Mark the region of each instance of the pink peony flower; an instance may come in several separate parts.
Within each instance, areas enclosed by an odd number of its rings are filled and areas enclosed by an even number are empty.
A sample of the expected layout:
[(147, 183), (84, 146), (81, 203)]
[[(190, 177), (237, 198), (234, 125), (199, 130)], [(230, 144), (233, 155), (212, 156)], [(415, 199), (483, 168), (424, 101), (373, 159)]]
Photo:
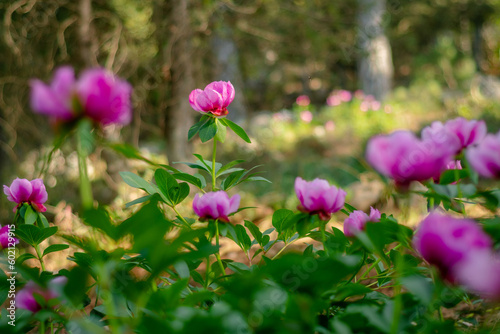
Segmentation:
[(467, 254), (466, 258), (457, 264), (454, 269), (454, 275), (458, 283), (465, 286), (467, 290), (471, 291), (485, 298), (497, 300), (500, 300), (500, 256), (487, 249), (480, 249)]
[(440, 173), (445, 169), (453, 154), (449, 147), (439, 146), (432, 141), (428, 140), (420, 140), (412, 133), (408, 131), (397, 131), (389, 135), (379, 135), (370, 139), (367, 145), (366, 152), (366, 159), (374, 168), (382, 174), (394, 179), (397, 185), (406, 187), (413, 181), (423, 181), (431, 178)]
[(71, 121), (79, 117), (84, 116), (104, 125), (111, 124), (129, 124), (132, 118), (131, 104), (130, 100), (132, 88), (127, 82), (116, 77), (111, 73), (101, 68), (87, 70), (83, 72), (79, 80), (75, 80), (74, 70), (67, 66), (57, 69), (50, 87), (39, 80), (31, 80), (31, 107), (37, 113), (50, 116), (57, 121)]
[(4, 185), (3, 188), (4, 192), (7, 196), (8, 200), (17, 204), (13, 211), (15, 212), (23, 203), (27, 203), (31, 205), (36, 211), (41, 212), (45, 212), (46, 208), (43, 204), (47, 201), (48, 195), (46, 191), (45, 185), (41, 179), (35, 179), (31, 181), (26, 179), (22, 179), (16, 178), (12, 183), (10, 187)]
[(52, 299), (60, 297), (60, 292), (65, 284), (67, 283), (67, 278), (64, 276), (59, 276), (54, 278), (48, 283), (46, 289), (40, 286), (32, 281), (30, 281), (17, 293), (16, 298), (16, 304), (18, 308), (25, 309), (35, 313), (41, 310), (43, 306), (38, 303), (35, 298), (33, 294), (38, 294), (47, 302)]
[(489, 178), (500, 178), (500, 131), (496, 135), (492, 134), (488, 134), (477, 146), (468, 148), (465, 153), (467, 160), (473, 169), (481, 176)]
[(205, 90), (196, 89), (191, 92), (189, 96), (189, 101), (193, 109), (202, 113), (210, 113), (216, 117), (224, 116), (228, 114), (227, 108), (234, 99), (235, 95), (235, 91), (233, 86), (230, 82), (219, 81), (213, 82), (206, 86)]
[(118, 124), (125, 125), (130, 123), (132, 119), (132, 111), (130, 98), (132, 93), (132, 88), (129, 83), (116, 77), (111, 73), (101, 68), (97, 68), (84, 71), (75, 86), (75, 90), (86, 116), (95, 121), (104, 125), (113, 124)]
[(338, 95), (341, 101), (344, 102), (348, 102), (352, 100), (352, 93), (350, 91), (344, 90), (340, 90), (339, 92), (338, 90)]
[(200, 218), (200, 220), (217, 219), (224, 222), (229, 222), (228, 216), (232, 213), (236, 212), (238, 209), (240, 201), (240, 196), (237, 194), (230, 198), (225, 191), (219, 191), (215, 192), (210, 192), (203, 195), (196, 194), (193, 203), (193, 209)]
[(297, 177), (295, 181), (295, 192), (301, 204), (297, 207), (300, 211), (319, 215), (320, 219), (327, 221), (331, 218), (331, 214), (340, 210), (344, 205), (346, 193), (343, 189), (332, 186), (325, 180), (317, 178), (310, 182), (308, 182), (299, 177)]
[(301, 120), (307, 123), (310, 123), (312, 121), (313, 117), (312, 113), (310, 111), (306, 110), (301, 112), (300, 115)]
[(460, 143), (462, 149), (474, 144), (481, 142), (487, 133), (486, 123), (483, 121), (471, 120), (469, 121), (462, 117), (460, 117), (455, 119), (447, 121), (444, 125), (445, 128), (452, 133), (457, 137)]
[[(14, 244), (14, 245), (19, 243), (19, 239), (9, 235), (11, 229), (10, 229), (9, 225), (4, 225), (4, 226), (0, 228), (0, 249), (3, 248), (9, 248), (9, 244)], [(11, 239), (9, 242), (9, 238)]]
[(303, 107), (310, 105), (310, 98), (306, 95), (299, 95), (296, 100), (296, 104), (300, 106), (305, 106)]
[(45, 84), (41, 81), (36, 79), (30, 82), (31, 88), (30, 103), (33, 110), (37, 113), (53, 117), (55, 119), (65, 121), (69, 121), (76, 117), (76, 113), (73, 108), (75, 77), (73, 68), (66, 66), (58, 69), (55, 72), (53, 80), (50, 86)]
[(344, 224), (344, 234), (349, 237), (353, 237), (358, 233), (364, 230), (365, 226), (367, 222), (379, 222), (381, 217), (381, 213), (376, 209), (370, 206), (370, 216), (360, 210), (356, 210), (351, 213), (348, 218), (345, 219)]
[(477, 251), (489, 250), (492, 246), (492, 240), (481, 228), (474, 220), (466, 219), (460, 219), (433, 212), (426, 217), (421, 223), (413, 238), (413, 243), (415, 248), (427, 262), (437, 267), (440, 271), (443, 277), (452, 282), (456, 282), (457, 278), (454, 273), (455, 267), (468, 256), (468, 254)]

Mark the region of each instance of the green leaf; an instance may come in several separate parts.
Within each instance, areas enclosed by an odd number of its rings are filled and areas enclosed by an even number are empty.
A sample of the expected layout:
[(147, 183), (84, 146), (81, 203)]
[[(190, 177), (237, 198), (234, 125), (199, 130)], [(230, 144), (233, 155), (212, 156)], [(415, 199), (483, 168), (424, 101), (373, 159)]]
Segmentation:
[(201, 184), (201, 189), (204, 189), (205, 188), (207, 184), (206, 180), (201, 174), (197, 173), (196, 172), (193, 176), (197, 178), (197, 180), (198, 178)]
[(178, 189), (179, 185), (175, 178), (171, 174), (166, 171), (162, 169), (157, 169), (154, 174), (154, 178), (157, 185), (161, 193), (165, 196), (168, 201), (169, 206), (175, 205), (174, 201), (171, 196), (175, 196), (176, 188)]
[(87, 156), (94, 151), (95, 145), (95, 139), (92, 130), (92, 124), (90, 120), (86, 119), (82, 119), (78, 124), (77, 129), (77, 136), (79, 139), (77, 144), (84, 155)]
[(38, 226), (45, 228), (49, 227), (49, 224), (47, 219), (42, 213), (38, 213), (37, 216), (38, 216), (37, 223)]
[(21, 255), (16, 259), (16, 264), (19, 265), (20, 265), (25, 261), (29, 259), (36, 259), (36, 256), (30, 253), (26, 253)]
[(122, 155), (127, 158), (131, 159), (135, 159), (146, 162), (147, 163), (153, 166), (157, 166), (157, 164), (141, 155), (139, 151), (134, 147), (128, 144), (124, 143), (110, 143), (112, 144), (108, 144), (108, 147), (112, 149), (116, 152)]
[(44, 251), (42, 257), (43, 257), (50, 253), (60, 251), (69, 248), (69, 245), (65, 244), (55, 244), (48, 246)]
[(215, 121), (217, 128), (216, 140), (221, 141), (219, 142), (223, 143), (225, 142), (226, 134), (226, 126), (221, 122), (217, 119)]
[(216, 175), (217, 177), (224, 174), (223, 173), (223, 172), (228, 170), (238, 164), (245, 162), (245, 160), (234, 160), (223, 166), (217, 171)]
[(111, 219), (107, 211), (102, 208), (96, 209), (91, 209), (84, 212), (83, 217), (84, 222), (88, 225), (98, 229), (102, 231), (107, 235), (113, 239), (118, 240), (117, 228), (113, 223), (112, 225)]
[(217, 133), (218, 129), (217, 125), (214, 118), (210, 117), (208, 121), (201, 126), (199, 130), (199, 136), (202, 143), (206, 142), (214, 138)]
[(268, 183), (272, 183), (271, 181), (263, 177), (257, 176), (252, 176), (248, 177), (248, 178), (244, 180), (244, 182), (253, 181), (263, 181)]
[(192, 126), (191, 127), (188, 132), (188, 140), (191, 140), (200, 130), (203, 125), (207, 122), (210, 117), (206, 115), (205, 115), (201, 117), (200, 121), (195, 124)]
[(272, 224), (275, 228), (278, 233), (282, 233), (282, 227), (283, 223), (294, 213), (290, 210), (286, 209), (279, 209), (274, 212), (274, 213), (272, 217)]
[(250, 139), (244, 130), (240, 126), (226, 118), (222, 118), (224, 119), (220, 119), (222, 123), (230, 128), (241, 138), (246, 142), (248, 143), (252, 143)]
[(257, 242), (262, 246), (262, 242), (263, 236), (261, 231), (260, 230), (253, 222), (245, 220), (244, 224), (248, 229)]
[(143, 203), (149, 200), (152, 196), (153, 195), (148, 195), (141, 197), (134, 200), (130, 202), (126, 203), (125, 207), (128, 208), (133, 205)]
[(411, 275), (413, 276), (404, 277), (400, 278), (400, 281), (403, 286), (425, 305), (429, 305), (432, 300), (433, 290), (433, 284), (431, 280), (425, 277), (418, 275)]
[(245, 173), (245, 170), (241, 170), (231, 173), (221, 184), (222, 191), (223, 190), (227, 190), (231, 188), (232, 186), (236, 185), (241, 178)]
[(202, 184), (199, 178), (186, 173), (174, 173), (173, 176), (175, 179), (188, 182), (188, 183), (192, 184), (201, 189), (203, 188), (202, 185)]
[(459, 170), (451, 169), (453, 170), (447, 170), (442, 173), (440, 177), (439, 184), (444, 185), (450, 184), (454, 182), (456, 182), (469, 176), (469, 172), (467, 169), (463, 169)]
[(246, 252), (250, 249), (251, 245), (251, 240), (247, 233), (245, 228), (241, 225), (236, 225), (234, 226), (237, 238), (238, 243), (242, 249)]
[(30, 245), (34, 247), (38, 245), (45, 240), (57, 232), (58, 228), (57, 226), (41, 229), (35, 225), (24, 224), (17, 227), (16, 232), (16, 236)]
[(149, 194), (151, 195), (157, 193), (157, 191), (150, 183), (134, 173), (125, 171), (126, 172), (119, 172), (120, 176), (121, 176), (125, 183), (132, 187), (144, 190), (145, 191)]
[(27, 206), (24, 217), (25, 221), (25, 225), (26, 224), (32, 225), (37, 220), (38, 216), (37, 212), (33, 210), (33, 209), (30, 205), (28, 206)]

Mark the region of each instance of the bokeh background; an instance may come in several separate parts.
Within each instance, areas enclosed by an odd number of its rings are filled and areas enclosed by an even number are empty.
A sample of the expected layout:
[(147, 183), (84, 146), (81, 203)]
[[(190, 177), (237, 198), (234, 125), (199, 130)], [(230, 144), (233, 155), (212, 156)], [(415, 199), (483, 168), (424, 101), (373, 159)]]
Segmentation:
[[(218, 160), (224, 162), (239, 158), (247, 159), (244, 167), (257, 166), (272, 183), (261, 182), (240, 186), (246, 206), (258, 206), (245, 218), (257, 220), (269, 214), (273, 208), (297, 206), (293, 185), (296, 176), (325, 178), (347, 189), (348, 202), (361, 209), (398, 205), (388, 196), (387, 183), (368, 166), (363, 158), (364, 145), (370, 136), (403, 128), (417, 131), (434, 121), (460, 116), (486, 120), (490, 133), (500, 129), (500, 0), (213, 0), (18, 0), (0, 0), (0, 180), (7, 185), (17, 176), (30, 179), (43, 176), (49, 192), (49, 215), (56, 224), (69, 221), (79, 207), (77, 158), (70, 140), (49, 157), (56, 133), (48, 119), (33, 113), (29, 106), (29, 80), (35, 78), (50, 82), (55, 67), (71, 64), (78, 72), (87, 67), (103, 66), (133, 84), (134, 120), (128, 127), (109, 127), (100, 131), (107, 141), (125, 143), (138, 147), (143, 155), (159, 163), (194, 160), (191, 153), (198, 152), (209, 155), (212, 150), (197, 139), (187, 143), (187, 131), (200, 115), (190, 109), (188, 93), (215, 80), (231, 80), (237, 92), (228, 117), (242, 125), (253, 139), (250, 146), (236, 137), (229, 138), (219, 151)], [(152, 176), (152, 168), (140, 161), (128, 161), (111, 150), (100, 147), (90, 158), (95, 198), (102, 204), (112, 205), (120, 213), (125, 203), (140, 196), (123, 183), (117, 172), (129, 169), (147, 178)], [(13, 217), (12, 206), (3, 195), (0, 201), (0, 216), (4, 225)], [(418, 205), (425, 212), (425, 203)], [(187, 206), (183, 212), (192, 214)]]

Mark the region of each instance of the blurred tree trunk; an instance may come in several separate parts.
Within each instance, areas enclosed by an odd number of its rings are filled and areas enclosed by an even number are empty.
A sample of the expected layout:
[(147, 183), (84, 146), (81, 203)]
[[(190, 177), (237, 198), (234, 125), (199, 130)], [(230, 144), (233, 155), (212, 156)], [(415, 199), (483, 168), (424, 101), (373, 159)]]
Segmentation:
[[(168, 42), (168, 46), (163, 46), (163, 56), (165, 61), (164, 70), (169, 72), (171, 87), (172, 99), (167, 108), (165, 122), (165, 134), (167, 142), (167, 152), (169, 163), (177, 161), (184, 161), (190, 157), (192, 149), (190, 144), (187, 140), (188, 129), (194, 124), (194, 117), (195, 113), (189, 103), (189, 94), (194, 88), (192, 51), (191, 38), (192, 34), (189, 14), (188, 11), (189, 0), (177, 0), (170, 2), (166, 2)], [(162, 1), (159, 2), (161, 6)]]
[(358, 0), (358, 37), (359, 49), (358, 75), (363, 91), (367, 94), (372, 94), (378, 101), (383, 101), (391, 90), (393, 74), (394, 70), (393, 67), (390, 43), (384, 32), (383, 22), (384, 14), (386, 14), (386, 0)]
[(86, 67), (90, 67), (97, 66), (96, 49), (94, 41), (92, 38), (93, 34), (91, 22), (92, 22), (92, 0), (80, 0), (79, 7), (79, 31), (80, 53), (81, 58), (83, 63)]
[(230, 81), (235, 88), (235, 98), (229, 108), (229, 113), (227, 117), (233, 121), (240, 124), (245, 123), (247, 119), (247, 110), (244, 103), (243, 88), (243, 81), (239, 61), (239, 55), (237, 47), (232, 34), (231, 28), (222, 19), (214, 30), (213, 36), (211, 40), (211, 46), (214, 53), (215, 61), (215, 72), (217, 80)]

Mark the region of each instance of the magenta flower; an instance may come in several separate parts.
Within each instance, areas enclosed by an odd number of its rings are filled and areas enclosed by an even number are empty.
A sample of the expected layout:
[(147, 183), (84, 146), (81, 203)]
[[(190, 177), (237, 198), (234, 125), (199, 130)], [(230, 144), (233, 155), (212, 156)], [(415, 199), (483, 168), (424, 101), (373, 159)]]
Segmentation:
[(454, 274), (458, 283), (465, 286), (467, 290), (471, 291), (485, 298), (497, 300), (500, 300), (500, 256), (487, 249), (481, 249), (468, 254), (466, 258), (456, 265), (454, 270)]
[(348, 218), (345, 219), (344, 224), (344, 234), (348, 237), (353, 237), (360, 232), (363, 231), (367, 222), (379, 222), (381, 217), (381, 213), (376, 209), (370, 206), (370, 216), (360, 210), (356, 210), (351, 213)]
[(17, 204), (13, 211), (15, 212), (23, 203), (27, 203), (31, 205), (36, 211), (41, 212), (45, 212), (46, 208), (43, 204), (47, 201), (48, 195), (46, 191), (45, 185), (41, 179), (35, 179), (31, 181), (26, 179), (22, 179), (16, 178), (12, 183), (10, 187), (4, 185), (3, 188), (4, 192), (7, 196), (8, 200)]
[(469, 121), (462, 117), (460, 117), (455, 119), (447, 121), (444, 126), (447, 130), (454, 134), (459, 140), (462, 149), (474, 144), (481, 142), (486, 135), (487, 131), (486, 123), (483, 121), (471, 120)]
[(31, 107), (35, 112), (52, 117), (57, 120), (68, 121), (73, 119), (76, 115), (76, 113), (73, 109), (73, 105), (75, 78), (74, 71), (72, 67), (65, 66), (56, 70), (53, 80), (50, 86), (45, 84), (41, 81), (36, 79), (31, 81), (31, 90), (30, 101)]
[(500, 178), (500, 131), (496, 135), (492, 134), (488, 134), (483, 141), (476, 146), (468, 148), (465, 153), (467, 160), (473, 169), (481, 176), (489, 178)]
[(466, 258), (469, 253), (477, 251), (488, 250), (492, 248), (492, 240), (481, 228), (475, 221), (468, 219), (460, 219), (433, 212), (426, 217), (421, 223), (413, 239), (413, 243), (415, 248), (427, 262), (437, 267), (440, 271), (443, 277), (452, 282), (458, 281), (454, 275), (454, 270), (456, 265)]
[(127, 82), (120, 79), (104, 69), (98, 68), (84, 71), (78, 81), (75, 79), (74, 70), (70, 67), (62, 67), (55, 71), (53, 82), (49, 86), (38, 80), (31, 80), (31, 107), (37, 113), (50, 116), (57, 121), (68, 122), (84, 116), (104, 125), (111, 124), (129, 124), (132, 118), (131, 104), (130, 100), (132, 88)]
[(47, 302), (52, 299), (59, 297), (63, 287), (67, 282), (67, 277), (63, 276), (59, 276), (54, 278), (48, 283), (46, 289), (40, 286), (32, 281), (30, 281), (17, 293), (16, 298), (16, 304), (18, 308), (25, 309), (35, 313), (39, 311), (44, 307), (35, 300), (34, 294), (40, 295), (43, 299)]
[(116, 77), (111, 73), (101, 68), (97, 68), (84, 71), (75, 86), (75, 90), (86, 116), (99, 123), (104, 125), (113, 124), (118, 124), (125, 125), (130, 123), (132, 119), (131, 99), (132, 88), (129, 83)]
[(452, 160), (453, 153), (449, 147), (439, 146), (432, 141), (428, 140), (420, 140), (412, 133), (408, 131), (397, 131), (389, 135), (379, 135), (374, 137), (369, 140), (366, 150), (366, 159), (374, 168), (382, 174), (394, 179), (397, 185), (407, 187), (413, 181), (423, 181), (429, 179), (442, 172), (446, 167), (448, 162)]
[(332, 186), (325, 180), (317, 178), (310, 182), (308, 182), (299, 177), (297, 177), (295, 181), (295, 192), (301, 204), (298, 207), (299, 210), (311, 214), (318, 214), (320, 219), (327, 221), (331, 218), (331, 214), (340, 210), (344, 205), (346, 193), (343, 189)]
[(9, 243), (10, 245), (14, 244), (14, 245), (19, 243), (19, 239), (15, 238), (12, 233), (10, 228), (9, 225), (4, 225), (4, 226), (0, 228), (0, 249), (4, 248), (9, 248)]
[(191, 92), (189, 96), (189, 101), (193, 109), (202, 113), (210, 113), (217, 117), (224, 116), (228, 114), (227, 108), (234, 99), (235, 95), (235, 91), (233, 86), (230, 82), (219, 81), (213, 82), (206, 86), (205, 90), (196, 89)]
[(238, 209), (240, 201), (240, 196), (237, 194), (230, 198), (225, 191), (219, 191), (215, 192), (210, 192), (203, 195), (196, 194), (193, 203), (193, 209), (200, 218), (202, 220), (217, 219), (224, 222), (229, 222), (228, 216), (232, 213), (236, 212)]
[(299, 95), (296, 100), (296, 104), (300, 106), (308, 106), (310, 103), (310, 98), (306, 95)]

